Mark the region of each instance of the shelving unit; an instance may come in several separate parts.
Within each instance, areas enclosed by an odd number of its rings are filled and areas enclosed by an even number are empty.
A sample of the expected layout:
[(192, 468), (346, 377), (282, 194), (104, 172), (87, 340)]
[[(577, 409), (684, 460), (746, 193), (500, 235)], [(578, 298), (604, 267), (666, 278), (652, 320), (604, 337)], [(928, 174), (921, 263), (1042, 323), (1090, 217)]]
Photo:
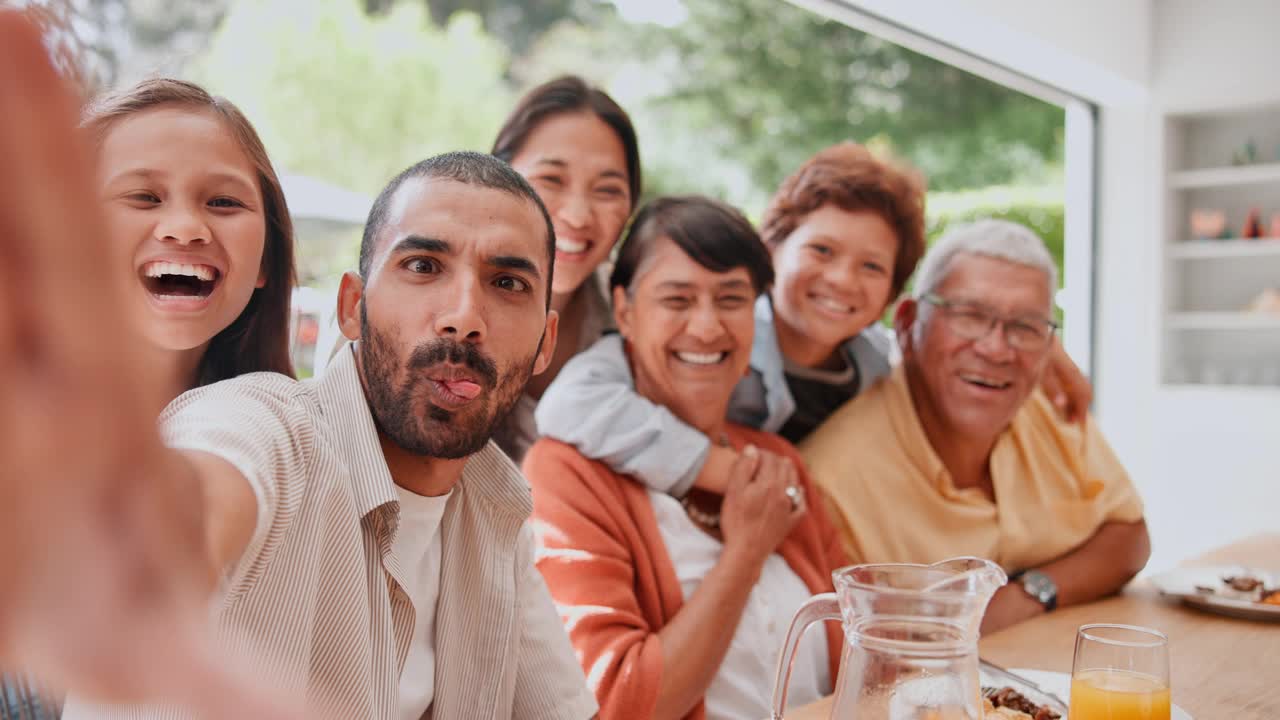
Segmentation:
[(1246, 312), (1227, 312), (1187, 312), (1173, 313), (1168, 316), (1167, 327), (1180, 330), (1265, 330), (1280, 330), (1280, 316), (1262, 313)]
[(1179, 259), (1236, 258), (1280, 256), (1280, 239), (1267, 238), (1261, 239), (1195, 240), (1177, 242), (1171, 246), (1169, 253), (1172, 258)]
[[(1248, 213), (1257, 209), (1265, 232), (1270, 228), (1272, 215), (1280, 215), (1280, 105), (1235, 111), (1166, 116), (1167, 157), (1165, 191), (1166, 224), (1163, 320), (1162, 384), (1187, 388), (1280, 389), (1280, 314), (1249, 311), (1252, 301), (1267, 288), (1280, 288), (1280, 238), (1240, 238)], [(1189, 217), (1193, 210), (1223, 210), (1232, 239), (1221, 240), (1190, 239)], [(1232, 164), (1234, 156), (1251, 141), (1260, 163)]]
[(1280, 162), (1270, 164), (1255, 164), (1179, 171), (1171, 174), (1170, 179), (1171, 187), (1179, 189), (1210, 188), (1254, 184), (1280, 182)]

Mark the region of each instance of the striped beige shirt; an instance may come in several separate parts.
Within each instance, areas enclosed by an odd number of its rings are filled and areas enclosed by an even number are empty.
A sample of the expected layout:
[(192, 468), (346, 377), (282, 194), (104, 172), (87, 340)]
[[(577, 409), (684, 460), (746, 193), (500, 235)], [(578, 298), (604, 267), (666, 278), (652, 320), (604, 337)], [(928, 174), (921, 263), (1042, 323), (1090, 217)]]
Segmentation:
[[(400, 507), (350, 349), (342, 351), (319, 379), (297, 382), (275, 374), (254, 374), (192, 391), (175, 400), (161, 418), (167, 442), (173, 447), (214, 453), (232, 463), (249, 481), (259, 501), (258, 523), (249, 547), (226, 580), (216, 611), (219, 634), (239, 655), (266, 659), (253, 671), (273, 686), (303, 692), (315, 716), (347, 720), (397, 718), (399, 677), (409, 650), (415, 615), (393, 547)], [(492, 443), (469, 460), (441, 522), (442, 562), (436, 620), (434, 702), (427, 715), (439, 720), (512, 718), (586, 720), (597, 710), (541, 576), (533, 566), (533, 535), (526, 523), (532, 507), (529, 486), (512, 462)], [(65, 717), (187, 718), (169, 708), (91, 708), (70, 706)]]

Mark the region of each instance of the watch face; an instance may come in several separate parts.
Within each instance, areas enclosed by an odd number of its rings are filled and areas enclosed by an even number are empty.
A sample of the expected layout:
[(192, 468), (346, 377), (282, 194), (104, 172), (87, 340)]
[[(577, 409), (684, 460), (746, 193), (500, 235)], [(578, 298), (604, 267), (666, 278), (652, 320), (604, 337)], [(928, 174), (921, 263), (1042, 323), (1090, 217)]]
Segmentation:
[(1055, 599), (1057, 591), (1056, 585), (1048, 576), (1038, 572), (1030, 571), (1023, 576), (1023, 585), (1027, 592), (1043, 604), (1049, 604)]

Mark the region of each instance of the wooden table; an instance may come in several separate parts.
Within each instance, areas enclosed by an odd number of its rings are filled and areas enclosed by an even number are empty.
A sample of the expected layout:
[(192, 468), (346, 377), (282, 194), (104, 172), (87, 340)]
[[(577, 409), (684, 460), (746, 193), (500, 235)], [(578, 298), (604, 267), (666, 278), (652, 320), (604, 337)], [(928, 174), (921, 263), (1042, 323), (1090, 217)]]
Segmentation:
[[(1069, 607), (982, 638), (979, 646), (982, 657), (1006, 668), (1036, 668), (1070, 673), (1077, 627), (1086, 623), (1109, 622), (1148, 626), (1162, 630), (1170, 637), (1172, 700), (1198, 720), (1280, 720), (1280, 624), (1233, 619), (1202, 612), (1162, 599), (1151, 585), (1142, 581), (1132, 584), (1121, 595), (1086, 605)], [(1280, 570), (1280, 534), (1266, 534), (1248, 538), (1192, 560), (1185, 565), (1243, 565), (1261, 569)], [(786, 720), (828, 720), (830, 712), (830, 698), (789, 712)]]

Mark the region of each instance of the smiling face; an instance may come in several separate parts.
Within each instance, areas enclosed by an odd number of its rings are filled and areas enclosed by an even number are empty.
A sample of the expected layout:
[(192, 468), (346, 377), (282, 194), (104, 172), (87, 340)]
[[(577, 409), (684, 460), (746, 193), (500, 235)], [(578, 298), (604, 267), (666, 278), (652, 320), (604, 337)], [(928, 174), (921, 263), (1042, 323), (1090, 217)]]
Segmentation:
[[(779, 336), (784, 352), (790, 347), (808, 346), (816, 349), (803, 354), (821, 361), (829, 357), (845, 342), (879, 319), (891, 298), (892, 276), (898, 245), (897, 235), (879, 213), (865, 210), (848, 211), (829, 203), (807, 215), (773, 251), (776, 282), (771, 294)], [(792, 361), (803, 362), (803, 358), (795, 357)]]
[(556, 234), (556, 260), (553, 294), (564, 297), (575, 291), (609, 254), (630, 214), (632, 201), (629, 190), (626, 159), (623, 144), (613, 129), (593, 113), (584, 111), (552, 115), (540, 123), (528, 136), (511, 161), (511, 166), (523, 175), (537, 191), (552, 219)]
[(615, 314), (620, 330), (627, 341), (638, 394), (664, 406), (686, 422), (707, 433), (722, 426), (733, 389), (745, 373), (749, 361), (754, 329), (753, 306), (755, 295), (750, 274), (743, 266), (719, 274), (698, 264), (666, 237), (656, 240), (649, 255), (637, 272), (629, 294), (619, 287), (614, 290)]
[(455, 460), (480, 450), (519, 398), (531, 374), (543, 371), (554, 349), (557, 317), (546, 309), (546, 281), (549, 271), (545, 220), (533, 202), (504, 191), (440, 179), (411, 178), (395, 192), (364, 283), (351, 273), (344, 277), (339, 309), (344, 334), (356, 340), (366, 393), (379, 431), (405, 451), (416, 455)]
[[(946, 317), (947, 310), (905, 300), (895, 322), (903, 343), (903, 362), (923, 424), (935, 431), (989, 442), (1005, 429), (1038, 383), (1047, 360), (1048, 349), (1037, 352), (1017, 351), (1006, 342), (1003, 331), (994, 330), (977, 340), (966, 339), (955, 332)], [(1049, 318), (1051, 303), (1049, 279), (1042, 270), (996, 258), (960, 253), (951, 260), (946, 277), (933, 293), (951, 302), (970, 303), (1005, 318), (1022, 319), (1029, 323), (1042, 323)], [(924, 325), (917, 329), (922, 311)]]
[(177, 107), (158, 107), (118, 120), (105, 134), (99, 152), (99, 182), (106, 211), (107, 231), (128, 270), (136, 279), (131, 294), (146, 337), (160, 349), (182, 351), (201, 349), (241, 314), (256, 288), (263, 285), (262, 261), (266, 234), (263, 201), (254, 166), (228, 129), (211, 113)]

